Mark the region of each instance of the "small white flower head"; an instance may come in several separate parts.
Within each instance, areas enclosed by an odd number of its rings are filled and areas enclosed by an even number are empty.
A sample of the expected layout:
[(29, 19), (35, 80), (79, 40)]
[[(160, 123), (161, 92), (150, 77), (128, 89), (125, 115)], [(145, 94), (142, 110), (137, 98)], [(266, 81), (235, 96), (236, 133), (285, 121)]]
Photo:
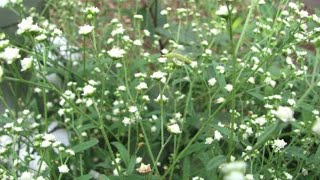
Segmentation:
[(165, 10), (161, 10), (160, 13), (160, 15), (167, 15), (168, 13), (168, 11), (164, 9)]
[(75, 152), (73, 150), (69, 149), (67, 149), (66, 152), (67, 153), (71, 156), (74, 156), (75, 154)]
[(17, 59), (21, 57), (19, 53), (20, 50), (18, 48), (12, 47), (6, 47), (3, 52), (0, 53), (0, 59), (4, 59), (5, 60), (7, 64), (11, 64)]
[(26, 58), (22, 59), (20, 63), (21, 63), (21, 71), (24, 71), (32, 67), (34, 59), (31, 57), (30, 58)]
[(18, 34), (22, 34), (28, 31), (32, 28), (33, 24), (33, 19), (32, 17), (28, 17), (24, 19), (22, 19), (22, 20), (18, 25), (17, 35)]
[(93, 94), (96, 90), (96, 88), (90, 85), (86, 85), (83, 89), (83, 94), (81, 95), (85, 96), (89, 96)]
[(117, 47), (113, 47), (111, 50), (107, 51), (108, 55), (112, 58), (116, 59), (123, 58), (126, 52), (126, 51)]
[(228, 15), (228, 7), (226, 5), (222, 5), (222, 7), (221, 5), (217, 11), (216, 10), (216, 15), (220, 16), (224, 16)]
[(224, 180), (246, 180), (246, 178), (243, 173), (242, 173), (238, 171), (233, 171), (224, 176)]
[(69, 170), (68, 166), (64, 164), (64, 165), (59, 166), (58, 169), (60, 173), (68, 173), (69, 171)]
[(229, 92), (231, 92), (233, 89), (233, 85), (229, 84), (228, 83), (225, 87), (225, 89)]
[(296, 103), (294, 99), (288, 99), (287, 102), (289, 105), (294, 106)]
[(20, 177), (19, 180), (32, 180), (33, 178), (33, 173), (27, 172), (28, 171), (24, 172), (23, 172)]
[(262, 126), (267, 122), (265, 118), (266, 117), (261, 116), (263, 117), (259, 117), (254, 120), (254, 123), (259, 125)]
[(167, 73), (159, 71), (155, 72), (150, 76), (152, 79), (158, 79), (159, 80), (163, 78), (167, 75)]
[[(152, 133), (156, 132), (157, 128), (156, 126), (152, 126), (150, 129)], [(150, 121), (152, 121), (151, 119)]]
[(255, 81), (254, 77), (250, 77), (248, 80), (249, 83), (254, 84), (255, 84)]
[(215, 130), (214, 134), (214, 138), (215, 140), (220, 141), (223, 137), (221, 133), (217, 130)]
[(170, 125), (169, 124), (167, 128), (169, 132), (175, 134), (179, 134), (183, 132), (181, 131), (179, 125), (175, 123), (175, 124)]
[(91, 7), (87, 7), (82, 11), (88, 15), (96, 15), (100, 13), (100, 11), (97, 7), (93, 6), (89, 6)]
[(41, 34), (37, 36), (36, 35), (35, 39), (40, 42), (41, 41), (43, 41), (47, 39), (47, 36), (45, 34)]
[(215, 140), (211, 137), (207, 137), (205, 140), (205, 144), (213, 144), (211, 143)]
[(81, 35), (87, 35), (93, 31), (94, 28), (95, 27), (87, 24), (86, 25), (80, 26), (79, 29), (78, 33)]
[(242, 161), (233, 161), (235, 162), (231, 162), (223, 164), (220, 166), (220, 170), (225, 174), (227, 174), (233, 172), (239, 172), (243, 174), (245, 173), (246, 167), (246, 163)]
[(293, 118), (294, 114), (294, 110), (293, 112), (292, 108), (285, 106), (279, 106), (277, 110), (275, 111), (276, 110), (271, 111), (272, 113), (273, 114), (282, 121), (285, 122), (291, 122), (295, 121), (294, 116)]
[(2, 66), (0, 66), (0, 82), (4, 74), (4, 70)]
[(212, 78), (208, 80), (209, 87), (210, 86), (214, 86), (216, 83), (217, 82), (215, 78)]
[(318, 134), (316, 135), (320, 136), (320, 118), (317, 118), (315, 122), (312, 127), (312, 129), (313, 133)]
[(134, 18), (135, 19), (143, 21), (141, 20), (143, 20), (143, 16), (138, 14), (137, 14), (133, 16)]
[(165, 95), (161, 95), (159, 94), (157, 98), (153, 100), (156, 102), (167, 102), (168, 100), (168, 99)]
[(136, 90), (143, 90), (148, 89), (148, 87), (146, 83), (144, 82), (140, 82), (139, 85), (136, 86)]
[(123, 118), (122, 123), (126, 126), (130, 125), (130, 123), (131, 125), (133, 121), (129, 118), (128, 117), (124, 117), (124, 120)]
[(138, 108), (135, 106), (130, 106), (128, 110), (130, 113), (134, 113), (138, 111)]
[(142, 157), (137, 157), (136, 160), (136, 164), (137, 164), (141, 163), (142, 159)]
[(278, 139), (274, 140), (273, 148), (277, 149), (275, 150), (278, 151), (284, 148), (287, 144), (283, 139)]
[(220, 104), (224, 102), (225, 102), (225, 98), (221, 97), (219, 97), (218, 99), (217, 97), (216, 103)]
[(140, 167), (136, 169), (139, 173), (143, 174), (147, 174), (151, 172), (152, 171), (150, 165), (151, 164), (147, 164), (147, 165), (143, 163), (141, 163)]
[(140, 40), (135, 40), (134, 39), (133, 44), (137, 46), (142, 46), (143, 42)]

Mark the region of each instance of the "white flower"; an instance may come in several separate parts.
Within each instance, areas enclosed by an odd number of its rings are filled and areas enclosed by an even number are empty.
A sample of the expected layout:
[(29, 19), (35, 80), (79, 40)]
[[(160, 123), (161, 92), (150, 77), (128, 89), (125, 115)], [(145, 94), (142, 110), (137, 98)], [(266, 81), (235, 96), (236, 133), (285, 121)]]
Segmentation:
[(138, 14), (136, 14), (135, 16), (134, 14), (134, 19), (138, 19), (143, 20), (143, 16)]
[(264, 82), (269, 85), (273, 87), (275, 87), (276, 83), (276, 81), (272, 80), (271, 77), (267, 77)]
[(137, 46), (142, 46), (142, 41), (140, 40), (135, 40), (134, 39), (133, 44)]
[(164, 102), (168, 101), (168, 98), (164, 95), (158, 95), (158, 96), (155, 100), (155, 102), (162, 102), (160, 101)]
[(85, 24), (87, 25), (80, 26), (79, 29), (78, 33), (82, 35), (86, 35), (92, 32), (94, 28), (94, 26), (89, 25)]
[(289, 105), (294, 106), (296, 103), (294, 99), (288, 99), (287, 101)]
[(233, 90), (233, 86), (231, 84), (227, 84), (225, 87), (225, 89), (229, 92), (231, 92)]
[(273, 114), (281, 120), (281, 121), (286, 122), (293, 122), (294, 120), (294, 116), (293, 118), (294, 112), (292, 109), (292, 108), (284, 106), (279, 106), (277, 110), (275, 112), (273, 109), (272, 114)]
[(220, 97), (216, 100), (216, 104), (217, 102), (219, 104), (224, 102), (225, 100), (225, 98), (221, 97)]
[(215, 140), (211, 137), (207, 137), (205, 140), (205, 144), (213, 144), (211, 143)]
[(114, 46), (111, 50), (107, 51), (108, 55), (112, 58), (117, 58), (115, 59), (122, 58), (123, 58), (126, 52), (125, 51), (125, 50), (115, 47)]
[(17, 34), (22, 34), (27, 31), (28, 31), (32, 28), (33, 24), (33, 20), (32, 17), (28, 17), (24, 19), (18, 24), (18, 27)]
[[(1, 49), (9, 45), (10, 43), (10, 41), (9, 40), (0, 40), (0, 49)], [(0, 38), (1, 39), (1, 36)]]
[(123, 118), (122, 123), (126, 126), (132, 124), (132, 122), (130, 118), (126, 117), (124, 117), (124, 120)]
[(167, 15), (168, 13), (168, 11), (166, 10), (161, 10), (160, 13), (160, 15)]
[(129, 110), (130, 113), (134, 113), (138, 111), (138, 108), (135, 106), (130, 106), (128, 110)]
[(150, 76), (150, 77), (154, 79), (161, 79), (165, 77), (167, 73), (159, 71), (155, 72)]
[(142, 159), (142, 157), (137, 157), (136, 160), (136, 164), (137, 164), (141, 163)]
[(21, 60), (20, 64), (21, 62), (21, 71), (24, 71), (32, 67), (33, 63), (33, 58), (29, 57), (31, 58), (25, 58), (22, 60)]
[(69, 149), (67, 149), (66, 152), (67, 153), (72, 156), (76, 155), (75, 154), (75, 152), (73, 150)]
[(223, 137), (221, 133), (219, 131), (215, 130), (214, 135), (214, 139), (217, 139), (215, 140), (220, 141)]
[(284, 176), (285, 175), (287, 180), (292, 180), (293, 178), (293, 176), (287, 172), (284, 172)]
[(87, 96), (92, 95), (96, 90), (96, 88), (90, 85), (86, 85), (83, 89), (83, 94), (81, 95)]
[(249, 83), (254, 84), (255, 84), (255, 81), (254, 77), (250, 77), (248, 80)]
[(231, 172), (235, 172), (233, 171), (244, 173), (246, 168), (246, 163), (242, 161), (233, 161), (235, 162), (231, 162), (223, 164), (220, 167), (221, 171), (226, 174)]
[(274, 141), (273, 147), (277, 150), (283, 149), (285, 146), (286, 145), (288, 144), (282, 139), (277, 139), (275, 140)]
[(33, 178), (33, 174), (29, 172), (23, 172), (20, 177), (19, 180), (32, 180)]
[(152, 171), (150, 165), (150, 164), (145, 165), (144, 163), (141, 163), (140, 167), (136, 169), (139, 173), (144, 174), (146, 174)]
[(222, 7), (221, 5), (217, 11), (216, 10), (216, 15), (223, 16), (229, 15), (228, 14), (228, 7), (226, 5), (222, 5)]
[(51, 146), (52, 143), (49, 141), (46, 140), (41, 142), (41, 147), (46, 148), (50, 146)]
[(211, 86), (214, 86), (216, 83), (217, 82), (215, 78), (212, 78), (208, 80), (208, 84)]
[(237, 171), (233, 171), (224, 176), (224, 180), (245, 180), (245, 177), (243, 173)]
[(42, 41), (48, 38), (47, 37), (45, 34), (41, 34), (37, 36), (34, 38), (38, 41)]
[(254, 176), (251, 174), (246, 174), (245, 177), (246, 180), (254, 180)]
[(146, 83), (144, 82), (140, 82), (138, 86), (136, 86), (136, 89), (139, 90), (147, 89), (148, 87)]
[(3, 8), (9, 3), (9, 0), (1, 0), (0, 3), (0, 7)]
[(0, 58), (5, 60), (7, 64), (11, 64), (17, 59), (21, 57), (19, 53), (19, 49), (17, 48), (12, 47), (8, 47), (3, 50), (5, 51), (0, 53)]
[(179, 134), (183, 132), (181, 131), (180, 128), (178, 124), (173, 124), (171, 125), (170, 125), (167, 127), (169, 132), (175, 134)]
[(69, 169), (67, 165), (62, 165), (58, 167), (59, 172), (62, 173), (68, 173), (69, 171)]
[(92, 7), (87, 7), (82, 11), (86, 13), (86, 14), (90, 14), (95, 15), (99, 13), (100, 13), (100, 11), (97, 7), (91, 6)]
[(316, 134), (320, 136), (320, 118), (317, 118), (317, 119), (313, 125), (312, 127), (312, 131)]
[(267, 121), (266, 121), (265, 117), (260, 117), (256, 118), (254, 122), (257, 124), (261, 125), (260, 126), (264, 125)]
[(2, 66), (0, 66), (0, 81), (1, 79), (2, 78), (4, 74), (4, 70)]

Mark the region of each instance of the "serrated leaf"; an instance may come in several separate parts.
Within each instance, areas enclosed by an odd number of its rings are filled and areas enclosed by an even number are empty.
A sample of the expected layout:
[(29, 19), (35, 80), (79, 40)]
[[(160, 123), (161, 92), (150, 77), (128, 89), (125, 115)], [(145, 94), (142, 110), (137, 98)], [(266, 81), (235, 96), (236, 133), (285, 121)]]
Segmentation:
[(111, 144), (115, 146), (119, 152), (122, 160), (124, 161), (127, 167), (128, 167), (129, 161), (129, 154), (127, 150), (123, 144), (118, 142), (112, 142)]
[(76, 145), (73, 147), (72, 148), (74, 151), (76, 153), (84, 151), (96, 145), (96, 143), (97, 145), (99, 141), (97, 139), (94, 139), (84, 142), (81, 143)]

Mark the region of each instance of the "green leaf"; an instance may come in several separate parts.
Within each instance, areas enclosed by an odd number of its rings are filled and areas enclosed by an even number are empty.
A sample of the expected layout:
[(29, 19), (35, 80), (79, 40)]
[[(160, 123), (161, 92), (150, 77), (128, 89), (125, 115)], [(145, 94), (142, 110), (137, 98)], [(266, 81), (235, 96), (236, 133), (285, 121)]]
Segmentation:
[(261, 144), (263, 144), (271, 138), (274, 134), (280, 130), (280, 126), (279, 128), (280, 123), (281, 122), (277, 121), (275, 122), (271, 125), (269, 125), (269, 126), (265, 128), (264, 132), (259, 136), (255, 145), (254, 146), (253, 150), (258, 148)]
[(133, 157), (132, 155), (127, 168), (127, 173), (130, 175), (134, 170), (134, 169), (136, 162), (136, 156), (134, 155)]
[(75, 179), (76, 180), (87, 180), (92, 179), (92, 175), (88, 174), (81, 176)]
[(183, 178), (181, 179), (189, 179), (190, 175), (190, 158), (188, 157), (186, 157), (183, 162), (183, 172), (182, 170), (183, 174)]
[(213, 158), (207, 163), (206, 168), (208, 171), (218, 168), (220, 165), (226, 161), (226, 157), (223, 155), (219, 155)]
[(115, 146), (119, 152), (122, 160), (124, 161), (127, 167), (128, 167), (129, 161), (129, 154), (127, 150), (123, 144), (118, 142), (112, 142), (111, 144)]
[(79, 128), (78, 127), (78, 132), (80, 132), (80, 133), (90, 129), (96, 128), (96, 126), (95, 125), (90, 123), (91, 124), (87, 124), (83, 125)]
[(206, 145), (203, 143), (196, 143), (192, 145), (189, 147), (189, 149), (180, 157), (182, 158), (186, 156), (195, 152), (200, 152), (198, 151), (202, 150), (206, 148)]
[(97, 139), (94, 139), (84, 142), (81, 143), (76, 145), (73, 147), (72, 148), (74, 151), (76, 153), (84, 151), (96, 145), (96, 143), (97, 145), (99, 141)]

